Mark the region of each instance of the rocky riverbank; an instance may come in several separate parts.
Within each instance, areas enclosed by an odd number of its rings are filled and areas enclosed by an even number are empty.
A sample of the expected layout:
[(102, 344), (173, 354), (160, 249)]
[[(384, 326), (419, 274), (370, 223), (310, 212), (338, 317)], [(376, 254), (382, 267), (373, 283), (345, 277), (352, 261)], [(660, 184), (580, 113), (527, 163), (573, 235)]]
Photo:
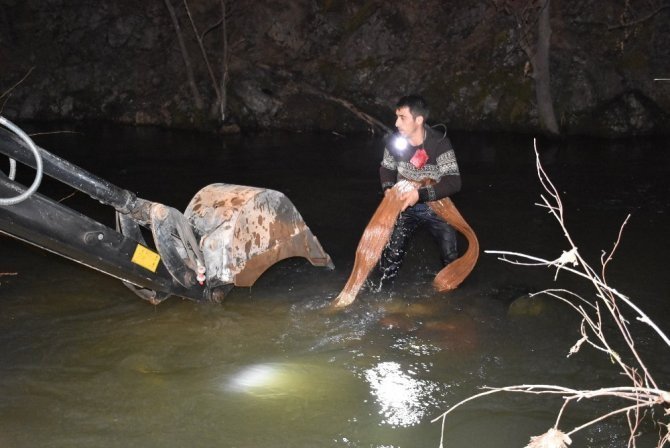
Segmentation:
[[(532, 68), (523, 46), (536, 29), (515, 17), (501, 0), (456, 1), (424, 0), (418, 8), (413, 2), (273, 0), (240, 1), (190, 0), (188, 12), (183, 2), (119, 0), (111, 3), (88, 0), (0, 0), (1, 113), (13, 120), (103, 120), (140, 125), (154, 125), (226, 132), (271, 129), (348, 132), (379, 130), (378, 122), (393, 125), (393, 105), (397, 97), (410, 91), (423, 93), (433, 105), (432, 120), (462, 130), (544, 133), (538, 114)], [(601, 1), (553, 0), (550, 5), (550, 87), (556, 119), (563, 135), (585, 134), (611, 137), (670, 133), (670, 82), (654, 80), (670, 76), (670, 9), (615, 0)]]

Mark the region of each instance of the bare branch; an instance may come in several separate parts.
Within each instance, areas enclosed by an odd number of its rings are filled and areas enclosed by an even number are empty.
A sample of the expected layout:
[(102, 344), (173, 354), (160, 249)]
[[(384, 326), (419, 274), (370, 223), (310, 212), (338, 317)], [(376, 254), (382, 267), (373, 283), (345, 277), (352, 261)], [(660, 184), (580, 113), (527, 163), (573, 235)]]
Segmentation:
[(193, 19), (187, 0), (183, 0), (184, 7), (185, 9), (191, 25), (201, 53), (204, 62), (207, 68), (212, 84), (214, 90), (216, 94), (218, 103), (222, 102), (221, 101), (221, 93), (217, 81), (215, 77), (205, 49), (201, 38), (198, 32), (197, 27)]
[(225, 113), (227, 105), (227, 87), (229, 79), (229, 71), (228, 67), (229, 65), (230, 51), (228, 41), (227, 16), (227, 8), (225, 0), (220, 0), (221, 5), (222, 43), (223, 54), (221, 60), (221, 85), (220, 90), (221, 94), (220, 101), (220, 110), (221, 122), (225, 121), (226, 116)]
[(389, 132), (392, 130), (382, 122), (362, 111), (350, 102), (344, 99), (329, 94), (305, 83), (300, 84), (303, 90), (309, 93), (326, 99), (333, 102), (340, 104), (370, 126), (370, 131), (374, 134), (374, 130), (378, 128), (385, 132)]
[(649, 20), (662, 11), (670, 8), (670, 5), (663, 5), (651, 12), (646, 15), (639, 18), (635, 20), (620, 24), (616, 25), (609, 25), (607, 28), (608, 31), (624, 28), (632, 27)]
[(197, 110), (202, 110), (204, 106), (203, 101), (197, 86), (190, 57), (183, 38), (183, 34), (174, 9), (171, 3), (171, 0), (164, 0), (164, 2), (168, 11), (174, 26), (185, 67), (188, 81)]
[[(547, 395), (561, 395), (563, 401), (553, 427), (543, 435), (531, 438), (531, 443), (526, 447), (564, 447), (572, 443), (569, 436), (594, 424), (617, 415), (626, 414), (629, 431), (629, 446), (634, 446), (640, 425), (646, 414), (644, 409), (662, 406), (666, 411), (655, 419), (662, 429), (659, 437), (658, 448), (670, 441), (670, 424), (660, 420), (670, 414), (667, 410), (670, 400), (670, 392), (659, 388), (635, 346), (635, 339), (630, 331), (629, 322), (618, 306), (621, 301), (635, 312), (637, 320), (650, 326), (665, 343), (670, 348), (670, 340), (660, 328), (638, 307), (628, 298), (608, 285), (605, 277), (606, 269), (619, 246), (628, 217), (621, 226), (610, 254), (602, 254), (600, 275), (582, 258), (565, 225), (563, 205), (557, 190), (541, 166), (536, 143), (534, 145), (538, 177), (546, 193), (541, 196), (543, 203), (538, 205), (549, 210), (559, 224), (571, 248), (553, 261), (524, 254), (502, 251), (484, 251), (500, 255), (500, 259), (509, 263), (527, 266), (540, 266), (553, 267), (574, 274), (590, 281), (595, 289), (595, 298), (591, 301), (564, 289), (548, 289), (534, 294), (546, 294), (567, 304), (582, 317), (579, 332), (581, 337), (570, 350), (568, 357), (579, 351), (583, 344), (587, 344), (595, 349), (608, 355), (630, 382), (630, 386), (618, 387), (606, 387), (594, 390), (579, 390), (552, 385), (524, 385), (494, 388), (462, 400), (433, 421), (442, 419), (443, 432), (447, 415), (459, 407), (475, 399), (497, 392), (511, 392)], [(583, 399), (606, 398), (624, 400), (623, 405), (612, 408), (567, 432), (557, 429), (569, 405), (577, 404)], [(608, 315), (614, 323), (615, 329), (625, 342), (628, 352), (623, 356), (616, 351), (610, 341), (611, 326), (603, 322)]]

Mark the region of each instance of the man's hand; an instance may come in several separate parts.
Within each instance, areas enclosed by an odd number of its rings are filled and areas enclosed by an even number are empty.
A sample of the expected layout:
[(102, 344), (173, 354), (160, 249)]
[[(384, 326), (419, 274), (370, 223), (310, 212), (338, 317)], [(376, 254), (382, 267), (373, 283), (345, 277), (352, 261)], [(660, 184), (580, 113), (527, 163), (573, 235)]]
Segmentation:
[(392, 188), (385, 191), (385, 197), (392, 191), (402, 203), (402, 207), (401, 210), (403, 211), (407, 208), (414, 205), (418, 202), (419, 198), (418, 189), (417, 191), (418, 186), (410, 182), (406, 181), (401, 181)]
[(416, 183), (405, 180), (402, 180), (397, 183), (391, 188), (387, 189), (384, 193), (386, 197), (392, 192), (402, 202), (402, 206), (401, 210), (403, 211), (407, 208), (416, 204), (419, 199), (418, 189), (419, 185)]
[(414, 205), (418, 202), (419, 196), (418, 189), (412, 189), (409, 191), (405, 192), (400, 195), (400, 198), (403, 202), (401, 210), (404, 211), (405, 209)]

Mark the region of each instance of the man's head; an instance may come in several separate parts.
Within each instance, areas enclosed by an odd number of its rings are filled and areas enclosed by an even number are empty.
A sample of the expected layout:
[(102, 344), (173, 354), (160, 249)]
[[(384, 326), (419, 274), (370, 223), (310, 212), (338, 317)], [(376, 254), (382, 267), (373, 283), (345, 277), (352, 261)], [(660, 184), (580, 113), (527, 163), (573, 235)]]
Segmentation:
[(428, 117), (429, 111), (427, 103), (423, 97), (415, 94), (411, 94), (400, 98), (396, 105), (396, 115), (397, 117), (395, 125), (402, 136), (406, 137), (416, 145), (423, 139), (423, 125)]

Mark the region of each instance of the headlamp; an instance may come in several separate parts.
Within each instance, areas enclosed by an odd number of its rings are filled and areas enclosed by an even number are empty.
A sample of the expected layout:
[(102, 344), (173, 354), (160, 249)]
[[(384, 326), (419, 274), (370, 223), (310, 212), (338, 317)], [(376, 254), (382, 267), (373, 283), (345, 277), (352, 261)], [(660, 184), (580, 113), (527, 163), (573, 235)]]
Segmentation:
[(409, 143), (407, 139), (401, 135), (397, 135), (395, 136), (394, 136), (392, 144), (396, 150), (403, 151), (409, 146)]

